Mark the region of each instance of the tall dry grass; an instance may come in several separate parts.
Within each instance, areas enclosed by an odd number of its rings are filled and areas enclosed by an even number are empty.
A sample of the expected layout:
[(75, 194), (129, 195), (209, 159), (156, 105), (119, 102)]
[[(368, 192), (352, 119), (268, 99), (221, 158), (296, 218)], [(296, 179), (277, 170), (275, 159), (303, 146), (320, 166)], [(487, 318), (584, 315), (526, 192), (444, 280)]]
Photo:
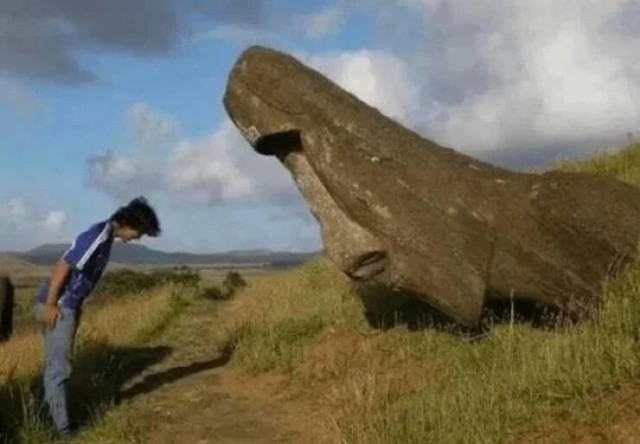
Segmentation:
[[(89, 308), (82, 316), (77, 338), (72, 383), (73, 407), (82, 421), (97, 420), (105, 409), (111, 404), (119, 386), (129, 377), (161, 358), (166, 351), (139, 346), (148, 338), (161, 330), (180, 309), (189, 292), (183, 286), (169, 285), (151, 291), (147, 293), (115, 298), (111, 303)], [(51, 428), (46, 418), (41, 397), (41, 378), (43, 351), (43, 338), (40, 332), (28, 332), (13, 338), (8, 342), (0, 345), (0, 442), (40, 443), (49, 442), (54, 439)]]
[(277, 368), (290, 370), (293, 363), (305, 346), (327, 326), (339, 322), (349, 322), (356, 324), (361, 321), (360, 308), (346, 278), (336, 273), (327, 261), (319, 261), (307, 265), (303, 268), (252, 279), (251, 285), (240, 291), (238, 296), (224, 308), (221, 317), (223, 319), (224, 341), (232, 346), (235, 351), (231, 361), (252, 372), (261, 372)]
[[(77, 344), (80, 349), (92, 343), (108, 342), (115, 345), (122, 344), (128, 344), (138, 341), (139, 337), (161, 325), (171, 316), (175, 309), (176, 299), (176, 287), (168, 286), (153, 291), (145, 296), (138, 295), (126, 298), (118, 298), (115, 303), (102, 305), (96, 309), (83, 314), (77, 337)], [(42, 370), (43, 342), (42, 333), (33, 331), (17, 336), (8, 342), (0, 343), (0, 385), (16, 378), (28, 377)]]

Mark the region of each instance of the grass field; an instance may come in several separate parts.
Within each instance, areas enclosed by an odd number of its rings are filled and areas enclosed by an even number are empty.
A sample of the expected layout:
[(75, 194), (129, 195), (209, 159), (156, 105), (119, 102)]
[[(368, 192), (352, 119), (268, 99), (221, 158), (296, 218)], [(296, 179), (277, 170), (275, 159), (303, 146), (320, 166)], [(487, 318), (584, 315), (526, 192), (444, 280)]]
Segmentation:
[[(133, 289), (120, 296), (99, 293), (86, 302), (78, 336), (71, 386), (71, 406), (73, 417), (83, 424), (101, 423), (101, 418), (113, 405), (114, 400), (124, 382), (150, 366), (163, 360), (168, 352), (167, 348), (146, 346), (147, 342), (158, 335), (182, 310), (184, 306), (200, 296), (204, 289), (222, 286), (228, 270), (203, 268), (196, 273), (197, 280), (184, 283), (162, 284), (143, 291)], [(32, 300), (40, 284), (50, 271), (47, 267), (38, 267), (12, 261), (11, 277), (16, 289), (15, 327), (12, 340), (0, 344), (0, 443), (42, 444), (56, 440), (43, 407), (41, 375), (42, 369), (43, 342), (39, 324), (32, 319)], [(111, 421), (99, 431), (108, 442), (120, 442), (120, 435), (127, 426)], [(133, 267), (129, 270), (137, 273), (170, 270), (173, 266), (157, 269), (146, 267)], [(243, 270), (245, 277), (264, 275), (264, 270)]]

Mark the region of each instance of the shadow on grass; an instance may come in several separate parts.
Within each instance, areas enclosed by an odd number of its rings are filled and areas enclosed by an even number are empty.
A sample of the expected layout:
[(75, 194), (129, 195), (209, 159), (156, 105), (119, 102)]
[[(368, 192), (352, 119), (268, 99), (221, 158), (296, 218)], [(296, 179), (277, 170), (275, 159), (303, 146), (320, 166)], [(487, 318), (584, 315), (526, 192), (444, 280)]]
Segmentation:
[(479, 324), (474, 327), (467, 327), (458, 323), (450, 317), (421, 300), (416, 296), (389, 291), (383, 286), (363, 285), (358, 288), (358, 293), (363, 304), (365, 317), (372, 328), (386, 330), (400, 326), (405, 326), (411, 331), (418, 331), (428, 329), (432, 329), (445, 332), (470, 339), (479, 339), (485, 337), (493, 326), (508, 323), (528, 324), (535, 328), (539, 328), (552, 330), (575, 323), (575, 319), (560, 310), (538, 302), (527, 300), (494, 299), (486, 302)]
[[(125, 382), (139, 374), (147, 368), (161, 361), (172, 350), (168, 347), (125, 347), (99, 343), (84, 347), (77, 352), (74, 359), (73, 371), (69, 385), (69, 405), (70, 413), (80, 427), (86, 426), (92, 419), (100, 417), (104, 410), (114, 403), (118, 394)], [(51, 430), (43, 398), (42, 376), (40, 372), (31, 378), (9, 382), (0, 388), (0, 444), (47, 442), (52, 439)]]
[(174, 367), (164, 371), (146, 376), (143, 380), (122, 391), (116, 396), (115, 400), (118, 404), (125, 401), (144, 394), (149, 393), (165, 385), (197, 373), (223, 366), (229, 362), (233, 352), (233, 348), (229, 346), (220, 351), (220, 355), (213, 359), (193, 363), (183, 366)]

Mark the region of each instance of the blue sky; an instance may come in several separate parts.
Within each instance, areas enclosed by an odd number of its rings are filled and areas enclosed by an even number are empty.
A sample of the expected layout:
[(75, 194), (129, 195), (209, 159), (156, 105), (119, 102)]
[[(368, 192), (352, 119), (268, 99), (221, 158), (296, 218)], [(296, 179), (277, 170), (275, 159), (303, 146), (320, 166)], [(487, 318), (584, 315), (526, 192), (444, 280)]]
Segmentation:
[(570, 0), (561, 5), (545, 0), (529, 5), (515, 0), (466, 2), (461, 0), (333, 1), (246, 1), (158, 0), (151, 9), (146, 2), (61, 0), (57, 2), (8, 0), (0, 4), (0, 74), (0, 250), (24, 250), (46, 242), (67, 241), (90, 224), (105, 217), (130, 198), (145, 194), (158, 211), (165, 231), (161, 238), (142, 241), (157, 249), (203, 252), (261, 248), (303, 251), (321, 248), (320, 230), (285, 169), (274, 160), (255, 154), (229, 123), (221, 103), (228, 73), (244, 47), (256, 43), (290, 52), (385, 113), (441, 143), (478, 157), (504, 153), (526, 156), (537, 153), (585, 153), (595, 148), (619, 145), (640, 127), (640, 70), (635, 62), (640, 54), (640, 10), (634, 1), (612, 0), (599, 5)]

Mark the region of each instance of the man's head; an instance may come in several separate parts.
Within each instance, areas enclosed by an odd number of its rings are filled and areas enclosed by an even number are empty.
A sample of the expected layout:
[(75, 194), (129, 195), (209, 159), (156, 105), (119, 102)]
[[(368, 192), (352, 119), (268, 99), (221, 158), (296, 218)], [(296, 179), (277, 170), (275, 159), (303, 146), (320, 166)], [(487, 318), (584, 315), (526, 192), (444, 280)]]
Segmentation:
[(159, 221), (153, 208), (147, 202), (145, 198), (141, 196), (132, 200), (125, 206), (121, 207), (110, 217), (110, 221), (114, 224), (116, 237), (120, 238), (123, 242), (138, 239), (144, 235), (155, 237), (159, 235), (161, 231)]

